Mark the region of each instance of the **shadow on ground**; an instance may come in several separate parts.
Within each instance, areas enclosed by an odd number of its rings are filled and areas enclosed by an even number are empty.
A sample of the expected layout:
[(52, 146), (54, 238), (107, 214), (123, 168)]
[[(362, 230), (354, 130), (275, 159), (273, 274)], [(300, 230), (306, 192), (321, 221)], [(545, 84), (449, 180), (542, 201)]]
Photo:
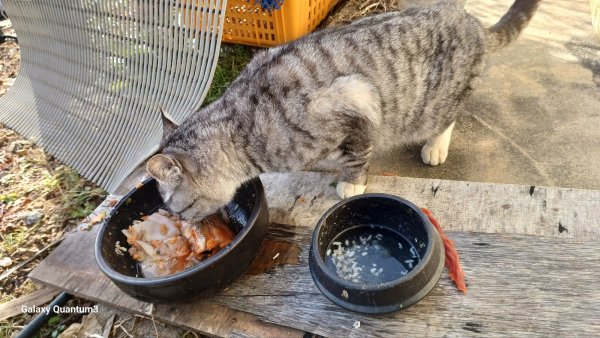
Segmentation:
[[(420, 145), (377, 156), (371, 167), (371, 173), (392, 173), (405, 176), (502, 183), (600, 189), (600, 131), (596, 126), (600, 125), (600, 37), (592, 33), (589, 3), (584, 1), (547, 0), (543, 2), (532, 22), (516, 43), (491, 56), (487, 72), (472, 98), (466, 104), (465, 113), (457, 122), (447, 162), (437, 167), (429, 167), (420, 162)], [(469, 0), (466, 6), (467, 10), (482, 20), (487, 27), (494, 24), (508, 8), (512, 1), (497, 1)]]

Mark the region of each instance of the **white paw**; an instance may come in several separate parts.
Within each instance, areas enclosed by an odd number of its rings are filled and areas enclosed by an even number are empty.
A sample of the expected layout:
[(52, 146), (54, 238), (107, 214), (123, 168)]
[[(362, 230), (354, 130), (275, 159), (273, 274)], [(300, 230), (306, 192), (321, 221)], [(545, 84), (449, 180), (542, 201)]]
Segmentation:
[(430, 142), (426, 142), (428, 143), (422, 148), (421, 155), (422, 159), (425, 164), (429, 164), (433, 166), (444, 163), (447, 157), (448, 153), (448, 145), (430, 144)]
[(446, 159), (448, 154), (448, 150), (450, 143), (451, 135), (455, 124), (453, 121), (446, 130), (440, 134), (432, 138), (424, 145), (422, 149), (421, 154), (422, 159), (425, 164), (429, 164), (433, 166), (444, 163)]
[(339, 197), (343, 199), (362, 194), (364, 193), (366, 189), (366, 185), (356, 184), (342, 181), (337, 184), (336, 190)]

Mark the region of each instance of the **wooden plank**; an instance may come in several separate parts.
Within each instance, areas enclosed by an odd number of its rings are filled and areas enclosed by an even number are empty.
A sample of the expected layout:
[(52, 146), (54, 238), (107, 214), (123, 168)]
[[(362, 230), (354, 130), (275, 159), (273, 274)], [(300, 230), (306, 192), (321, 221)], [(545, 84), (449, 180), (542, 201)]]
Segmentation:
[(0, 321), (4, 320), (23, 313), (22, 308), (24, 306), (31, 307), (35, 307), (43, 305), (51, 301), (61, 290), (49, 287), (42, 287), (42, 288), (31, 293), (5, 303), (0, 304)]
[[(336, 176), (329, 174), (304, 172), (292, 175), (265, 175), (261, 177), (265, 185), (271, 218), (268, 241), (249, 273), (234, 283), (230, 288), (213, 298), (189, 303), (156, 306), (155, 318), (216, 336), (267, 336), (296, 335), (305, 330), (324, 335), (374, 336), (393, 336), (404, 333), (426, 332), (431, 335), (449, 334), (462, 336), (477, 333), (518, 335), (527, 331), (542, 334), (567, 333), (571, 328), (583, 332), (595, 330), (591, 321), (599, 316), (600, 295), (592, 287), (600, 275), (598, 210), (593, 202), (600, 200), (600, 192), (570, 189), (505, 185), (391, 177), (371, 177), (368, 192), (384, 192), (397, 194), (432, 210), (456, 242), (466, 270), (470, 289), (467, 296), (458, 294), (445, 275), (430, 296), (412, 308), (395, 314), (377, 317), (363, 316), (345, 311), (332, 304), (318, 292), (308, 272), (307, 255), (310, 236), (319, 217), (330, 207), (339, 201), (330, 185)], [(143, 313), (148, 304), (133, 299), (120, 292), (97, 268), (93, 258), (93, 232), (84, 232), (68, 238), (29, 275), (33, 280), (65, 289), (82, 297), (109, 303), (132, 312)], [(355, 320), (362, 320), (361, 329), (351, 327)], [(289, 330), (269, 323), (294, 327), (299, 330)], [(540, 318), (532, 322), (529, 312)], [(561, 253), (559, 257), (551, 256), (547, 252)], [(558, 221), (566, 230), (558, 230)]]
[[(418, 333), (431, 336), (453, 335), (460, 336), (479, 334), (513, 336), (535, 335), (540, 336), (568, 336), (575, 332), (584, 336), (599, 335), (600, 299), (597, 284), (600, 277), (600, 245), (596, 243), (585, 243), (562, 239), (521, 235), (450, 232), (449, 236), (455, 241), (467, 276), (468, 294), (464, 295), (457, 291), (445, 272), (435, 289), (419, 303), (404, 311), (382, 316), (370, 316), (351, 313), (336, 306), (321, 295), (310, 277), (305, 246), (298, 265), (278, 267), (266, 274), (243, 277), (214, 301), (232, 308), (244, 308), (257, 315), (279, 323), (292, 323), (295, 327), (326, 336), (346, 336), (350, 337), (369, 336), (394, 337)], [(353, 329), (353, 323), (361, 320), (361, 328)]]
[[(366, 193), (387, 193), (397, 195), (407, 199), (419, 206), (429, 208), (448, 230), (494, 233), (508, 233), (567, 238), (585, 241), (600, 241), (600, 209), (598, 205), (600, 198), (600, 191), (551, 187), (498, 184), (385, 176), (370, 176)], [(266, 187), (271, 219), (276, 222), (290, 224), (304, 224), (314, 226), (324, 211), (339, 201), (331, 184), (337, 180), (335, 175), (325, 173), (304, 172), (293, 175), (281, 174), (262, 175), (261, 179)]]
[[(139, 314), (147, 315), (150, 304), (134, 299), (121, 291), (98, 268), (94, 258), (93, 249), (97, 227), (89, 231), (79, 232), (68, 236), (59, 247), (50, 254), (29, 276), (33, 280), (44, 285), (55, 286), (79, 297), (109, 304), (123, 310)], [(303, 331), (272, 324), (261, 320), (251, 314), (239, 310), (231, 309), (213, 302), (197, 301), (189, 304), (165, 305), (159, 305), (155, 306), (154, 318), (175, 325), (182, 326), (207, 335), (225, 337), (236, 336), (259, 337), (264, 335), (274, 337), (299, 337), (303, 336)]]

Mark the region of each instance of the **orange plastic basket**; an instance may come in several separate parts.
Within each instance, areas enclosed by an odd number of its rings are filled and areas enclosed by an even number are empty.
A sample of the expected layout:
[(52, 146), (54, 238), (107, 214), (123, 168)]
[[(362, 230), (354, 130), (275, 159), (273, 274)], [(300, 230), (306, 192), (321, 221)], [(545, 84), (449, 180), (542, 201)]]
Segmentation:
[[(236, 43), (262, 47), (266, 47), (278, 45), (294, 40), (314, 30), (339, 0), (284, 0), (283, 4), (280, 9), (269, 11), (261, 9), (260, 4), (255, 4), (255, 0), (228, 0), (223, 29), (223, 42)], [(194, 17), (193, 13), (188, 13), (192, 15), (185, 15), (183, 19), (186, 26), (190, 28), (189, 22), (186, 18)], [(202, 0), (192, 0), (187, 3), (193, 3), (197, 6), (203, 2)]]

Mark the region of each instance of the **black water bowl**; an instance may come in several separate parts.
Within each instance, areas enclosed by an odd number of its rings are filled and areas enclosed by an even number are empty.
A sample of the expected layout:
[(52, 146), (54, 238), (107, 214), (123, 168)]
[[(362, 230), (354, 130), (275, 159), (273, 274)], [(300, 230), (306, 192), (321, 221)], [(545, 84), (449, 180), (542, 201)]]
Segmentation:
[(372, 314), (385, 313), (407, 308), (417, 302), (433, 289), (440, 277), (444, 266), (445, 255), (441, 238), (424, 213), (411, 202), (395, 196), (383, 194), (367, 194), (353, 197), (340, 202), (325, 213), (319, 221), (314, 232), (309, 253), (309, 263), (311, 274), (317, 286), (326, 297), (339, 306), (356, 312)]
[(230, 226), (237, 234), (233, 241), (226, 247), (213, 256), (182, 272), (165, 277), (145, 278), (140, 274), (136, 263), (126, 252), (123, 256), (116, 254), (115, 247), (117, 240), (125, 247), (127, 242), (122, 230), (127, 228), (142, 214), (147, 215), (153, 213), (162, 206), (163, 202), (158, 192), (156, 180), (152, 179), (145, 181), (142, 186), (131, 191), (117, 204), (105, 220), (98, 233), (95, 245), (95, 256), (100, 269), (122, 290), (133, 297), (150, 302), (170, 302), (190, 299), (226, 286), (242, 274), (250, 264), (259, 250), (266, 233), (268, 221), (268, 209), (262, 183), (256, 178), (247, 182), (239, 188), (233, 200), (224, 208), (231, 222)]

